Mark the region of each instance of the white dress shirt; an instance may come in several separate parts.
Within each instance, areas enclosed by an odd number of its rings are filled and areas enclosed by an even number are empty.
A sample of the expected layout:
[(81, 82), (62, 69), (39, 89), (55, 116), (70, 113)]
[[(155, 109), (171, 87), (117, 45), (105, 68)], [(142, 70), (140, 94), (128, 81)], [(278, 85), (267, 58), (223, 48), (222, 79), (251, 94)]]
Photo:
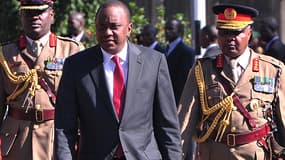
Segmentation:
[[(116, 56), (107, 52), (103, 49), (101, 48), (103, 54), (103, 58), (104, 62), (103, 61), (105, 76), (107, 85), (110, 96), (111, 97), (113, 97), (113, 77), (115, 68), (115, 64), (112, 60), (113, 55), (114, 56)], [(117, 56), (120, 58), (120, 63), (122, 66), (124, 74), (124, 84), (126, 85), (127, 76), (128, 68), (128, 54), (127, 50), (128, 46), (126, 42), (125, 45), (123, 49), (118, 53), (116, 55)]]

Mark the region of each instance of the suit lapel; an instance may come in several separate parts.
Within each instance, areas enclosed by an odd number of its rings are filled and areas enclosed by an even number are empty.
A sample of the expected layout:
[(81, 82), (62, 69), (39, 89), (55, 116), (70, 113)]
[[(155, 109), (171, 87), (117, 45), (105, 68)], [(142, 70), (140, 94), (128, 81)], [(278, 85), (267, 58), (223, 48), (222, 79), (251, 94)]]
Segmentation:
[(91, 71), (90, 74), (95, 84), (96, 89), (97, 91), (96, 95), (100, 96), (107, 109), (113, 116), (116, 121), (120, 121), (119, 120), (116, 113), (107, 87), (105, 75), (104, 71), (103, 60), (103, 54), (99, 46), (97, 46), (93, 52), (92, 50), (92, 55), (93, 53), (96, 57), (95, 56), (94, 60), (95, 61), (89, 62), (94, 64), (90, 64), (91, 66), (95, 64), (95, 65)]
[(136, 83), (139, 76), (141, 72), (142, 67), (141, 67), (143, 62), (142, 58), (140, 55), (141, 51), (134, 45), (132, 43), (128, 43), (128, 59), (129, 57), (128, 64), (128, 76), (127, 80), (125, 98), (125, 102), (122, 117), (122, 123), (124, 119), (124, 114), (128, 114), (127, 112), (131, 111), (131, 108), (133, 104), (133, 98), (136, 93), (137, 83)]

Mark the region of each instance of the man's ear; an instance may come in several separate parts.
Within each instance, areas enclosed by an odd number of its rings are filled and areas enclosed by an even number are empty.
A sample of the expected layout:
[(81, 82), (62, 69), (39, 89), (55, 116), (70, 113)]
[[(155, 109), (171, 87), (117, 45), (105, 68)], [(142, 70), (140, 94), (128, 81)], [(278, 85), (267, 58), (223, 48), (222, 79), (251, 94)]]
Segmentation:
[(128, 33), (127, 35), (129, 38), (132, 30), (133, 25), (134, 24), (130, 23), (128, 25)]

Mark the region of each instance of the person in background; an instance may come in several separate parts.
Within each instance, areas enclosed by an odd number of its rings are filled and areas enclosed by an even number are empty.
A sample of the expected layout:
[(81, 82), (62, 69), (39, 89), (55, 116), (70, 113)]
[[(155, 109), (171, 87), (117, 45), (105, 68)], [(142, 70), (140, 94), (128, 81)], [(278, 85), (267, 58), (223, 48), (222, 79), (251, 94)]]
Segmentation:
[(265, 45), (264, 48), (264, 54), (274, 57), (280, 60), (284, 63), (285, 63), (285, 45), (281, 40), (278, 33), (279, 27), (278, 21), (277, 21), (275, 17), (263, 17), (259, 23), (259, 32), (261, 36), (260, 38), (261, 42)]
[(201, 47), (205, 49), (205, 51), (203, 55), (203, 58), (211, 58), (216, 57), (219, 53), (220, 55), (221, 51), (217, 43), (217, 30), (215, 26), (216, 25), (207, 25), (203, 27), (200, 32), (200, 41)]
[(184, 42), (182, 38), (184, 33), (184, 27), (180, 20), (175, 19), (171, 19), (166, 22), (165, 27), (165, 37), (168, 42), (169, 43), (165, 54), (167, 58), (168, 66), (174, 91), (174, 92), (176, 103), (179, 101), (184, 85), (186, 81), (187, 77), (189, 71), (193, 65), (195, 60), (195, 56), (194, 49), (187, 46)]
[[(188, 152), (188, 148), (191, 140), (197, 141), (196, 154), (196, 159), (207, 160), (215, 159), (224, 160), (244, 159), (251, 160), (265, 160), (284, 156), (284, 149), (281, 145), (285, 146), (285, 79), (284, 64), (280, 61), (272, 57), (256, 53), (248, 46), (252, 31), (253, 18), (258, 15), (258, 10), (247, 6), (235, 4), (221, 4), (213, 7), (213, 11), (217, 16), (216, 26), (218, 30), (218, 41), (222, 54), (218, 55), (215, 59), (198, 59), (195, 65), (189, 74), (178, 107), (179, 121), (180, 123), (184, 155), (193, 154)], [(279, 146), (274, 139), (275, 134), (280, 144)]]
[[(182, 158), (180, 131), (178, 121), (177, 110), (166, 60), (164, 55), (152, 49), (131, 43), (128, 39), (132, 30), (131, 16), (127, 6), (121, 1), (114, 0), (103, 3), (99, 8), (96, 14), (95, 20), (97, 45), (83, 51), (67, 59), (64, 66), (63, 73), (58, 92), (58, 97), (56, 105), (55, 125), (56, 129), (55, 136), (55, 151), (57, 160), (71, 160), (75, 158), (74, 151), (74, 145), (76, 141), (78, 126), (80, 129), (80, 139), (78, 157), (79, 160), (141, 160), (156, 159), (179, 160)], [(80, 124), (76, 123), (79, 118)]]
[(85, 31), (85, 14), (81, 12), (74, 11), (69, 15), (68, 22), (68, 34), (67, 36), (79, 42), (85, 43), (90, 41), (90, 37), (91, 35)]
[(261, 47), (266, 45), (260, 43), (264, 42), (260, 40), (260, 33), (257, 31), (253, 31), (252, 35), (250, 39), (249, 46), (251, 48), (256, 52), (262, 54), (264, 53), (263, 47)]
[[(31, 160), (53, 160), (54, 132), (54, 110), (58, 85), (61, 77), (63, 64), (66, 57), (79, 51), (82, 47), (80, 43), (76, 42), (71, 39), (57, 36), (51, 31), (51, 26), (54, 20), (53, 0), (20, 0), (20, 17), (23, 30), (23, 34), (14, 42), (10, 42), (0, 47), (0, 111), (1, 121), (0, 138), (2, 142), (1, 146), (2, 156), (4, 160), (16, 160), (20, 159)], [(4, 118), (5, 111), (8, 115)]]
[(144, 25), (141, 33), (142, 41), (142, 45), (148, 47), (149, 47), (158, 51), (162, 53), (165, 53), (165, 49), (160, 45), (156, 39), (157, 31), (157, 30), (154, 25), (150, 24), (145, 24), (147, 25)]

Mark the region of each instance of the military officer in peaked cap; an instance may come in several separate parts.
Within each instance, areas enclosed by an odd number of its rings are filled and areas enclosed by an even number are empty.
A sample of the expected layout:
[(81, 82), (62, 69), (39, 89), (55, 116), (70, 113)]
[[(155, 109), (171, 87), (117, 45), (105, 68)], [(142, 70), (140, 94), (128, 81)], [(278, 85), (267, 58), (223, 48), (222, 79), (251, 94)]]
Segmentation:
[(284, 128), (285, 122), (285, 81), (284, 64), (280, 61), (274, 58), (267, 56), (258, 54), (248, 47), (249, 40), (252, 33), (253, 18), (258, 15), (258, 11), (253, 8), (245, 6), (233, 4), (222, 4), (213, 7), (213, 11), (217, 15), (218, 43), (222, 52), (214, 59), (207, 58), (198, 60), (193, 68), (190, 72), (186, 83), (178, 106), (179, 118), (180, 122), (184, 155), (187, 154), (191, 140), (195, 140), (197, 144), (195, 158), (204, 160), (217, 159), (221, 160), (244, 159), (249, 160), (253, 159), (260, 160), (276, 158), (277, 154), (273, 154), (274, 151), (280, 155), (282, 152), (282, 147), (273, 145), (273, 132), (280, 145), (285, 145), (285, 132)]
[[(68, 56), (79, 51), (82, 47), (79, 43), (67, 38), (60, 37), (51, 32), (51, 25), (54, 19), (53, 0), (20, 0), (20, 17), (24, 33), (14, 42), (8, 43), (0, 47), (0, 113), (1, 119), (0, 136), (2, 143), (1, 148), (3, 160), (49, 160), (53, 159), (54, 125), (54, 105), (56, 97), (56, 93), (61, 76), (64, 59)], [(3, 116), (7, 110), (7, 116)]]

